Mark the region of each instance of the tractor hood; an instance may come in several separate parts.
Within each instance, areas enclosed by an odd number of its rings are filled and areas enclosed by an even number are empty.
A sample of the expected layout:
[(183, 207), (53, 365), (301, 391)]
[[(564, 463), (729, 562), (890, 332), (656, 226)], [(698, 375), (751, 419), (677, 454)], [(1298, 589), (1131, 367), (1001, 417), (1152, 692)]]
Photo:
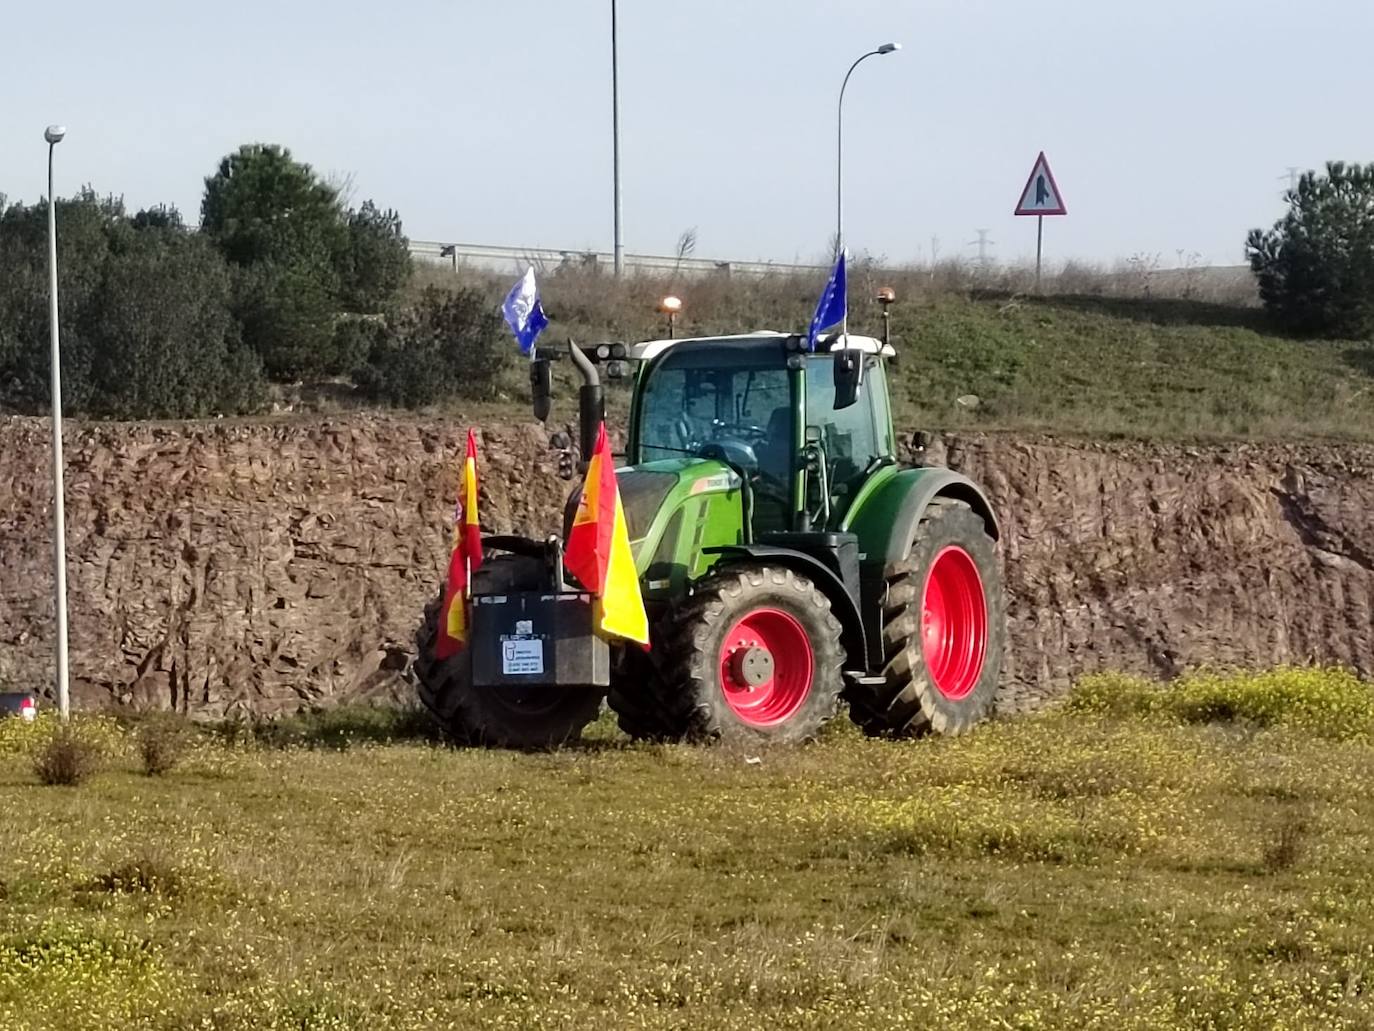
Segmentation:
[(706, 494), (725, 493), (739, 490), (740, 477), (720, 461), (685, 458), (655, 461), (617, 470), (617, 482), (631, 540), (640, 541), (649, 534), (658, 516), (664, 513), (665, 503), (672, 499), (674, 508), (684, 500)]
[(655, 461), (617, 470), (617, 482), (646, 602), (661, 602), (680, 595), (691, 581), (703, 575), (719, 556), (707, 549), (743, 542), (742, 484), (740, 476), (720, 461), (690, 458)]

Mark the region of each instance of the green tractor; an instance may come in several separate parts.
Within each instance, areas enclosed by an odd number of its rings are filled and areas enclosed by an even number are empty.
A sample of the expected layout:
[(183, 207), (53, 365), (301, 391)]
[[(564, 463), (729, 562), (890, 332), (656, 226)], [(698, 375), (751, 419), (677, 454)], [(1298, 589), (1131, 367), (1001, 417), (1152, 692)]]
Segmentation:
[[(628, 735), (653, 740), (800, 742), (813, 739), (844, 702), (853, 721), (870, 735), (958, 734), (987, 715), (997, 689), (1005, 642), (1004, 596), (997, 552), (998, 525), (988, 500), (972, 481), (945, 468), (905, 468), (898, 462), (884, 365), (894, 350), (884, 341), (860, 336), (827, 337), (810, 353), (803, 336), (762, 332), (746, 335), (568, 348), (580, 374), (580, 451), (587, 457), (604, 412), (601, 377), (635, 376), (624, 463), (617, 478), (651, 630), (651, 647), (604, 640), (594, 632), (592, 598), (563, 570), (561, 538), (484, 537), (487, 560), (472, 576), (468, 647), (447, 661), (435, 658), (440, 602), (431, 603), (418, 633), (414, 673), (420, 696), (456, 739), (526, 749), (574, 741), (607, 700)], [(551, 394), (547, 358), (532, 365), (536, 416), (547, 418)]]

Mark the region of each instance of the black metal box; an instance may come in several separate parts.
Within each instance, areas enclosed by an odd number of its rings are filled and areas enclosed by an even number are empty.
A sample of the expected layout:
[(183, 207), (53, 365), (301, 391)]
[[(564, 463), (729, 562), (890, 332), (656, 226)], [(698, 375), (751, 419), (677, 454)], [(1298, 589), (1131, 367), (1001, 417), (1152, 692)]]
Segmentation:
[(609, 686), (610, 662), (608, 643), (593, 632), (593, 598), (585, 593), (514, 592), (502, 595), (475, 596), (472, 607), (472, 645), (473, 681), (476, 686), (493, 687), (520, 685)]

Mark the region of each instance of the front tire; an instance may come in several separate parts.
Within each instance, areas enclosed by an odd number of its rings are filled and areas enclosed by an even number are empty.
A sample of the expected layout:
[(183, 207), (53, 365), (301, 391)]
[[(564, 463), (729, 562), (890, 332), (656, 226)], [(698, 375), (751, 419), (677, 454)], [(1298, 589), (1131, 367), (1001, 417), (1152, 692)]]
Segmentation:
[(851, 719), (871, 736), (904, 737), (931, 732), (948, 735), (965, 733), (988, 714), (997, 692), (1005, 646), (1005, 601), (995, 545), (982, 520), (965, 502), (941, 498), (933, 502), (921, 520), (909, 555), (886, 571), (887, 599), (884, 609), (885, 682), (879, 686), (857, 685), (848, 691)]
[(634, 736), (665, 740), (716, 741), (793, 744), (814, 739), (837, 710), (842, 681), (841, 627), (825, 595), (803, 576), (780, 566), (731, 566), (706, 578), (680, 607), (666, 617), (654, 644), (652, 675), (642, 667), (613, 687), (609, 703), (618, 713), (622, 729)]
[[(585, 727), (597, 718), (604, 690), (587, 686), (543, 686), (476, 687), (472, 682), (470, 655), (466, 649), (443, 661), (435, 657), (442, 608), (442, 593), (426, 607), (424, 621), (416, 633), (417, 654), (413, 667), (418, 696), (454, 740), (460, 743), (522, 749), (547, 749), (577, 741)], [(539, 589), (545, 577), (542, 562), (523, 555), (498, 555), (486, 561), (473, 575), (473, 588), (476, 593), (492, 594)]]

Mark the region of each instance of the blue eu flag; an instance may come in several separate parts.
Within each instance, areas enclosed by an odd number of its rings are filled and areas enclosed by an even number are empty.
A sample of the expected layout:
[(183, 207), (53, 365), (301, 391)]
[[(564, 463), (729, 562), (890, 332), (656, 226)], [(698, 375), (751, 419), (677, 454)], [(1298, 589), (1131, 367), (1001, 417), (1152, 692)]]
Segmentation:
[(520, 347), (522, 354), (533, 356), (534, 343), (539, 335), (548, 324), (548, 320), (542, 308), (533, 268), (529, 267), (523, 278), (514, 285), (502, 305), (503, 314)]
[(844, 252), (838, 258), (818, 303), (808, 331), (807, 347), (808, 351), (814, 351), (820, 334), (826, 330), (845, 321), (847, 313), (847, 280)]

